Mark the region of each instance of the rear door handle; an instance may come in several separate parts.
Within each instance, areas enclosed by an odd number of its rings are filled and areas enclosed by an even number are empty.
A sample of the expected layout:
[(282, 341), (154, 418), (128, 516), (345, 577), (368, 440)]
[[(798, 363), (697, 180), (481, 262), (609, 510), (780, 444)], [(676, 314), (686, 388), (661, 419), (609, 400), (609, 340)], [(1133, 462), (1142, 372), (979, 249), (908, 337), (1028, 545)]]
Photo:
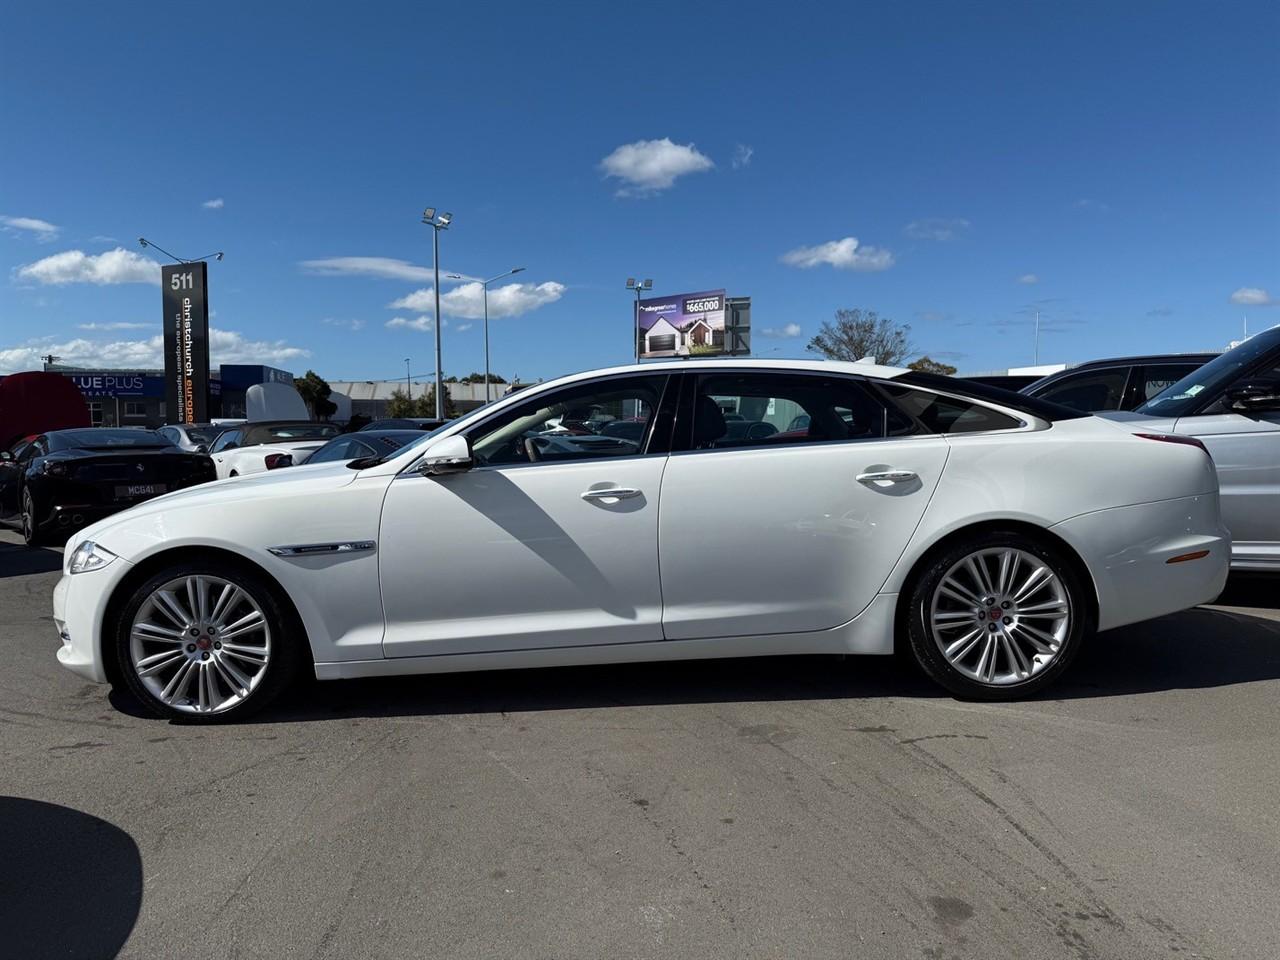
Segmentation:
[(909, 470), (887, 470), (861, 473), (856, 476), (856, 480), (861, 483), (871, 483), (883, 481), (893, 483), (906, 482), (917, 479), (917, 474)]
[(618, 487), (588, 489), (580, 494), (582, 500), (588, 501), (633, 498), (641, 495), (642, 491), (636, 488)]

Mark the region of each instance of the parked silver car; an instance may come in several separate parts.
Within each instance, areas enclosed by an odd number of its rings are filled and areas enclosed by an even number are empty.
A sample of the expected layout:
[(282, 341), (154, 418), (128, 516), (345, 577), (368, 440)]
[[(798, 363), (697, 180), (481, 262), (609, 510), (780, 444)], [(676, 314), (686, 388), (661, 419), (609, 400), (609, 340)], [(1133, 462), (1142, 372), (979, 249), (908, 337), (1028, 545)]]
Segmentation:
[(1232, 570), (1280, 571), (1280, 325), (1250, 338), (1182, 378), (1131, 413), (1115, 412), (1101, 415), (1134, 426), (1138, 420), (1153, 433), (1169, 433), (1195, 437), (1209, 449), (1216, 464), (1220, 484), (1222, 517), (1232, 536)]
[(167, 425), (159, 428), (156, 432), (177, 447), (187, 452), (207, 453), (217, 437), (227, 427), (209, 423), (189, 424)]

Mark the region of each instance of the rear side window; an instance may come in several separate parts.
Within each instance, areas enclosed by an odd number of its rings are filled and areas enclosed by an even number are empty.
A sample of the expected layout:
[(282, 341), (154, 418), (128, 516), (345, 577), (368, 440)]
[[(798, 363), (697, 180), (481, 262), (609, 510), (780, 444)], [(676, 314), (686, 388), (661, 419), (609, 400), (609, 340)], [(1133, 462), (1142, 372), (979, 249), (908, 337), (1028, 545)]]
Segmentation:
[(960, 398), (947, 397), (927, 391), (904, 387), (889, 381), (882, 387), (904, 412), (920, 423), (928, 433), (952, 434), (1016, 429), (1022, 425), (1020, 421), (977, 403)]
[(851, 378), (765, 373), (698, 374), (695, 383), (691, 446), (696, 449), (748, 447), (772, 447), (789, 444), (875, 440), (912, 433), (915, 424), (856, 380)]
[(1016, 411), (1023, 412), (1049, 422), (1054, 422), (1085, 417), (1091, 415), (1044, 399), (990, 386), (972, 381), (935, 374), (912, 371), (895, 377), (889, 383), (903, 387), (922, 388), (929, 391), (938, 391), (961, 398), (983, 401)]

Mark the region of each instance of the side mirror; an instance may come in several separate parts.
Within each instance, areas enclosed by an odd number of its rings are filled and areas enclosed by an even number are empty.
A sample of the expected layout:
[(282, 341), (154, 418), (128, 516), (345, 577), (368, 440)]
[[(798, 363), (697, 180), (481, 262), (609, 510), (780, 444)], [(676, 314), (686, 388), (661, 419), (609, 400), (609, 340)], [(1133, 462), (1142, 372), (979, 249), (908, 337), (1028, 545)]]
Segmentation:
[(1225, 396), (1228, 407), (1233, 411), (1245, 414), (1280, 411), (1280, 378), (1255, 378), (1238, 382), (1227, 390)]
[(429, 449), (418, 467), (418, 472), (428, 476), (435, 476), (468, 471), (474, 466), (470, 443), (466, 436), (454, 435), (436, 443)]

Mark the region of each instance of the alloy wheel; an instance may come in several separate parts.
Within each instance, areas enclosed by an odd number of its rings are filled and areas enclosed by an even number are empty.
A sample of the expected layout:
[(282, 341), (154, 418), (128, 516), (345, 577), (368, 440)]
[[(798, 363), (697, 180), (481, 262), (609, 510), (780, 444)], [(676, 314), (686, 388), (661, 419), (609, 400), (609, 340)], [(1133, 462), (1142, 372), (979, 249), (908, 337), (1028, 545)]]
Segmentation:
[(147, 691), (164, 705), (182, 713), (205, 715), (223, 713), (244, 701), (258, 687), (266, 675), (272, 652), (271, 632), (262, 608), (241, 586), (217, 576), (192, 574), (172, 580), (155, 589), (141, 604), (130, 627), (129, 656), (132, 669)]
[(1059, 657), (1070, 633), (1073, 613), (1071, 598), (1060, 576), (1044, 558), (1014, 547), (996, 547), (975, 551), (955, 563), (942, 577), (932, 594), (927, 622), (931, 637), (948, 663), (969, 679), (987, 686), (1004, 686), (1024, 682), (1042, 672)]

